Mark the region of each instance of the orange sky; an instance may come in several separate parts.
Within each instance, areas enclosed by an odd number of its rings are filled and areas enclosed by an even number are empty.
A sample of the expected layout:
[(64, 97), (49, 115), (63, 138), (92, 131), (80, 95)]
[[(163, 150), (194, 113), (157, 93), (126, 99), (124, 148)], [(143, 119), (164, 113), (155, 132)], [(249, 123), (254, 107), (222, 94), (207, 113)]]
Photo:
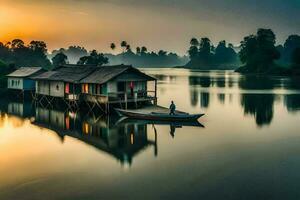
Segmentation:
[[(280, 0), (274, 0), (268, 5), (269, 0), (253, 3), (249, 0), (242, 1), (232, 0), (231, 5), (227, 5), (224, 1), (216, 0), (188, 0), (184, 1), (174, 0), (153, 0), (149, 1), (127, 0), (84, 0), (0, 0), (0, 41), (5, 42), (16, 38), (20, 38), (27, 42), (33, 40), (45, 40), (50, 50), (71, 45), (79, 45), (84, 46), (88, 49), (96, 49), (100, 51), (110, 51), (109, 47), (111, 42), (119, 43), (123, 40), (128, 41), (132, 47), (145, 45), (151, 50), (163, 49), (185, 54), (191, 37), (201, 37), (208, 36), (215, 44), (219, 41), (224, 39), (238, 45), (244, 36), (255, 32), (258, 27), (265, 27), (272, 28), (277, 34), (280, 41), (284, 41), (289, 34), (299, 33), (300, 29), (295, 19), (299, 15), (296, 8), (300, 4), (287, 3), (282, 7)], [(277, 16), (271, 15), (273, 9)], [(296, 2), (295, 0), (289, 2)]]

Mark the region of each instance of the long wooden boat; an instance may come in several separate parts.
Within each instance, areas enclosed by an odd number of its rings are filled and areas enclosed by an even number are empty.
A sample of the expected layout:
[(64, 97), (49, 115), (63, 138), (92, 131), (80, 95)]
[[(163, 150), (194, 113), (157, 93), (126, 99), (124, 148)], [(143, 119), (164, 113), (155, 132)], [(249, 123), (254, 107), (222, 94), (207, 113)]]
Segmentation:
[(171, 115), (167, 113), (163, 112), (144, 112), (132, 110), (127, 110), (115, 108), (115, 110), (121, 115), (130, 118), (148, 120), (168, 121), (191, 121), (196, 120), (203, 116), (205, 114), (190, 114), (182, 112), (176, 112), (175, 115)]

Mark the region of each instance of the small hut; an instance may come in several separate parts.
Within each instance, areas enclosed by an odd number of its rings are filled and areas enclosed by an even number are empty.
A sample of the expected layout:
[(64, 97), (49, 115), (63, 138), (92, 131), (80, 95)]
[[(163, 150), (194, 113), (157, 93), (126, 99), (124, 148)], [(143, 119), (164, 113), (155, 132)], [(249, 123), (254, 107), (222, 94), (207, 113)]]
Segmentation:
[(66, 65), (33, 77), (31, 78), (36, 81), (36, 94), (39, 96), (45, 97), (50, 103), (52, 98), (60, 98), (67, 102), (72, 102), (84, 101), (93, 107), (96, 105), (104, 111), (108, 111), (107, 107), (111, 104), (120, 104), (124, 103), (127, 108), (127, 103), (134, 102), (134, 103), (152, 101), (156, 102), (157, 97), (156, 88), (156, 79), (143, 73), (139, 70), (128, 65), (106, 66), (67, 65)]
[(46, 72), (36, 76), (32, 77), (32, 79), (36, 80), (36, 95), (41, 96), (55, 98), (60, 98), (66, 100), (74, 101), (78, 101), (81, 93), (81, 89), (80, 80), (86, 77), (90, 74), (95, 71), (97, 67), (93, 66), (66, 65), (57, 68), (51, 71)]
[(17, 90), (21, 92), (30, 91), (34, 91), (35, 89), (35, 81), (31, 79), (31, 77), (39, 74), (45, 71), (40, 67), (22, 67), (18, 69), (10, 74), (7, 75), (8, 79), (8, 89), (10, 89)]
[(84, 100), (90, 103), (103, 104), (120, 104), (124, 103), (127, 108), (127, 103), (133, 102), (135, 103), (139, 102), (143, 102), (154, 101), (156, 104), (157, 94), (157, 80), (153, 77), (150, 76), (131, 66), (123, 65), (116, 66), (108, 66), (98, 67), (95, 71), (85, 78), (80, 81), (82, 85), (82, 91)]

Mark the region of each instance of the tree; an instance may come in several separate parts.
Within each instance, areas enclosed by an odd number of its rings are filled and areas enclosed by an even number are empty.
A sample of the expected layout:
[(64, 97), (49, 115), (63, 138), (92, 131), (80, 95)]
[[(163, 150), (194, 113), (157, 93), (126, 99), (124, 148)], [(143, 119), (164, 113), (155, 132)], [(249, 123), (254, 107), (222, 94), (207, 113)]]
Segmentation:
[(110, 48), (113, 50), (115, 50), (116, 46), (114, 43), (111, 43)]
[(84, 56), (79, 59), (78, 64), (85, 65), (91, 65), (100, 66), (104, 64), (107, 64), (108, 62), (108, 58), (104, 56), (104, 54), (103, 53), (99, 53), (95, 50), (93, 50), (90, 54), (89, 56)]
[(190, 41), (190, 45), (193, 46), (197, 46), (195, 47), (199, 46), (199, 42), (196, 38), (192, 38)]
[(215, 58), (214, 56), (215, 62), (216, 62), (220, 64), (235, 63), (237, 62), (237, 55), (235, 51), (234, 51), (232, 47), (234, 45), (231, 45), (227, 47), (226, 42), (224, 39), (222, 42), (221, 40), (215, 50)]
[(124, 52), (127, 46), (128, 45), (126, 41), (122, 41), (121, 44), (122, 49), (123, 47), (123, 52)]
[(206, 38), (201, 38), (200, 46), (199, 51), (199, 53), (204, 55), (207, 56), (211, 53), (211, 43), (210, 39), (205, 37)]
[(136, 54), (139, 55), (141, 54), (141, 48), (140, 47), (136, 47)]
[(256, 35), (252, 35), (245, 37), (243, 41), (241, 43), (241, 50), (239, 55), (241, 60), (245, 65), (244, 69), (248, 72), (265, 72), (269, 70), (270, 68), (274, 67), (274, 60), (276, 60), (280, 58), (280, 54), (278, 50), (276, 49), (275, 45), (276, 41), (276, 37), (272, 30), (270, 29), (258, 29), (257, 33)]
[(14, 49), (18, 49), (26, 47), (25, 46), (25, 44), (22, 40), (18, 39), (14, 39), (11, 43), (11, 48)]
[(31, 41), (29, 45), (29, 48), (34, 51), (37, 52), (46, 53), (47, 51), (47, 46), (45, 42), (41, 41)]
[(300, 47), (298, 48), (297, 48), (293, 51), (292, 58), (292, 62), (294, 65), (296, 67), (300, 69)]
[(197, 58), (198, 54), (198, 48), (195, 46), (191, 46), (189, 50), (188, 51), (189, 56), (191, 60), (193, 60)]
[(283, 47), (282, 54), (282, 60), (286, 63), (290, 63), (292, 60), (292, 56), (295, 49), (300, 48), (300, 36), (298, 35), (290, 35), (285, 42)]
[(126, 46), (126, 50), (127, 52), (131, 51), (131, 47), (128, 43)]
[(54, 67), (57, 67), (61, 65), (64, 65), (68, 63), (68, 58), (65, 54), (60, 52), (61, 53), (56, 54), (52, 59), (52, 63)]
[(68, 58), (69, 63), (71, 63), (76, 64), (79, 59), (80, 58), (84, 56), (88, 56), (89, 55), (87, 50), (83, 47), (72, 45), (74, 46), (69, 46), (67, 49), (61, 48), (57, 50), (53, 50), (50, 56), (48, 57), (53, 58), (56, 54), (61, 53), (65, 54)]
[(163, 57), (167, 56), (167, 51), (161, 50), (158, 52), (158, 56)]
[(146, 54), (147, 50), (148, 51), (146, 47), (144, 45), (141, 49), (141, 54)]

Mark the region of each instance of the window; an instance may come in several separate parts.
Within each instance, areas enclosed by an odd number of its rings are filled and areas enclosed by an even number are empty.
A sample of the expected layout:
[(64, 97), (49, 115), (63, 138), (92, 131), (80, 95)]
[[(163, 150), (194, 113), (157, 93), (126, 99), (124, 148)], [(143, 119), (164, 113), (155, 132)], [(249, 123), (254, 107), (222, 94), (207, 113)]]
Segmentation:
[(86, 95), (89, 91), (89, 85), (87, 84), (83, 84), (82, 87), (82, 93), (86, 93)]
[(67, 83), (65, 85), (65, 93), (68, 94), (70, 93), (70, 85), (71, 84)]
[(56, 85), (56, 89), (58, 92), (59, 88), (59, 85)]

